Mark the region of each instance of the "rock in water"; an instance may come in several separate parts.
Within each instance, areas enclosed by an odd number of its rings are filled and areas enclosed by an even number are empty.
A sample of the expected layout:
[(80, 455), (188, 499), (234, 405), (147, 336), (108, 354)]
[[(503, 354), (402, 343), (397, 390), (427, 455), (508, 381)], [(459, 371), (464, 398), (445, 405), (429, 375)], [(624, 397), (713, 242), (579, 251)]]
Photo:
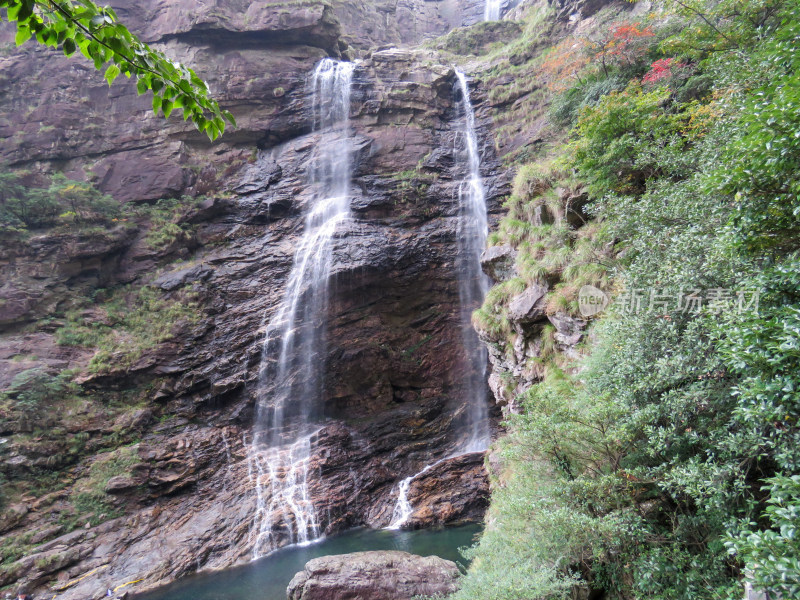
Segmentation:
[(399, 551), (372, 551), (322, 557), (314, 559), (306, 563), (304, 570), (296, 574), (287, 588), (287, 600), (409, 600), (416, 596), (445, 596), (458, 590), (459, 571), (455, 563), (436, 556), (423, 557)]

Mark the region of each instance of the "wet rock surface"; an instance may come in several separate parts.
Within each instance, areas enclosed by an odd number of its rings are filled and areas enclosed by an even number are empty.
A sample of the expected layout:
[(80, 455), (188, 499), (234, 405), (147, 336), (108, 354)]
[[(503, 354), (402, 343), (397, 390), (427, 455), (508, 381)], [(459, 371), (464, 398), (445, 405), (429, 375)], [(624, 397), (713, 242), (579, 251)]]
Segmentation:
[[(81, 387), (72, 406), (40, 423), (0, 419), (0, 470), (11, 479), (56, 471), (58, 482), (25, 494), (1, 515), (0, 525), (9, 535), (32, 540), (31, 550), (0, 573), (0, 584), (58, 591), (61, 600), (91, 597), (107, 582), (142, 580), (135, 589), (151, 588), (197, 570), (225, 567), (250, 557), (255, 490), (247, 458), (264, 325), (280, 301), (307, 205), (312, 197), (307, 174), (319, 136), (310, 130), (305, 77), (320, 58), (380, 43), (419, 39), (475, 17), (478, 2), (393, 2), (390, 18), (404, 22), (404, 11), (436, 11), (439, 16), (414, 31), (376, 25), (373, 34), (357, 28), (356, 4), (307, 2), (298, 8), (275, 2), (191, 4), (150, 0), (116, 4), (120, 18), (172, 56), (194, 65), (240, 126), (213, 145), (176, 118), (164, 123), (149, 114), (149, 101), (124, 82), (111, 88), (89, 67), (29, 45), (0, 59), (0, 160), (14, 167), (90, 179), (120, 202), (146, 203), (187, 194), (207, 197), (177, 219), (190, 233), (175, 244), (154, 250), (146, 241), (148, 222), (130, 222), (102, 232), (39, 232), (20, 243), (0, 245), (0, 383), (6, 388), (23, 370), (74, 371)], [(453, 163), (453, 70), (430, 53), (388, 48), (373, 52), (357, 65), (351, 116), (356, 152), (351, 204), (353, 216), (337, 235), (328, 315), (324, 417), (312, 444), (312, 492), (327, 533), (358, 525), (386, 526), (391, 518), (398, 481), (453, 452), (458, 425), (465, 417), (462, 384), (470, 362), (461, 349), (455, 264), (458, 172)], [(168, 340), (146, 348), (132, 365), (111, 362), (103, 371), (87, 370), (93, 349), (59, 343), (56, 333), (76, 298), (121, 285), (152, 288), (167, 301), (190, 289), (198, 307), (195, 321), (178, 323)], [(487, 484), (480, 454), (443, 462), (411, 485), (412, 527), (479, 519), (486, 505)], [(125, 442), (125, 467), (90, 492), (112, 510), (81, 511), (67, 523), (83, 481), (104, 468), (103, 455)], [(498, 165), (481, 111), (483, 91), (474, 90), (490, 209), (495, 215), (509, 182), (496, 174)], [(139, 404), (108, 405), (96, 399), (106, 390), (131, 394)], [(63, 427), (63, 434), (36, 440), (35, 428)], [(0, 28), (0, 43), (12, 39), (6, 26)], [(69, 446), (78, 434), (82, 444), (74, 453)], [(87, 321), (102, 316), (88, 308)]]
[(303, 570), (295, 575), (287, 589), (287, 600), (340, 600), (360, 598), (374, 600), (410, 600), (416, 597), (445, 596), (457, 591), (460, 572), (455, 563), (434, 556), (422, 557), (398, 551), (374, 551), (324, 557), (310, 560)]
[(409, 486), (408, 497), (414, 509), (407, 523), (408, 528), (416, 528), (465, 522), (480, 521), (489, 505), (489, 479), (484, 464), (485, 452), (475, 452), (444, 460), (414, 479)]

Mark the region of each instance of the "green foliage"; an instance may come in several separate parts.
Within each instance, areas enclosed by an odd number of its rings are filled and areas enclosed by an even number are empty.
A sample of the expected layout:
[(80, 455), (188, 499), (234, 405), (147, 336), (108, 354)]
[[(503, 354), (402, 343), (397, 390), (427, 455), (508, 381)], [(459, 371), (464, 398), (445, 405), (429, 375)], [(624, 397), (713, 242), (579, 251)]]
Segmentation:
[[(561, 372), (551, 360), (545, 380), (520, 396), (524, 413), (509, 419), (510, 433), (502, 448), (503, 477), (493, 493), (490, 521), (464, 585), (464, 598), (566, 597), (576, 579), (609, 598), (710, 599), (741, 597), (743, 578), (758, 590), (795, 598), (800, 592), (800, 426), (800, 256), (798, 180), (797, 59), (800, 13), (795, 3), (769, 1), (749, 3), (724, 0), (718, 3), (680, 2), (683, 31), (669, 38), (673, 48), (683, 43), (698, 62), (690, 77), (655, 78), (644, 88), (636, 78), (620, 92), (612, 90), (581, 110), (564, 171), (574, 168), (590, 190), (592, 222), (580, 229), (603, 228), (595, 236), (623, 251), (609, 289), (654, 291), (676, 300), (695, 288), (759, 291), (759, 305), (708, 304), (698, 313), (676, 304), (633, 311), (613, 307), (593, 326), (591, 355)], [(534, 167), (520, 172), (508, 217), (492, 241), (514, 245), (537, 276), (569, 279), (595, 276), (589, 264), (578, 265), (564, 249), (547, 243), (540, 219), (550, 185)], [(582, 252), (594, 252), (589, 235)]]
[(745, 82), (756, 87), (745, 94), (734, 94), (725, 109), (741, 116), (730, 129), (731, 141), (720, 158), (727, 168), (719, 170), (710, 185), (716, 190), (734, 197), (738, 205), (732, 224), (752, 252), (761, 251), (788, 253), (800, 247), (800, 209), (797, 204), (800, 187), (800, 172), (797, 167), (800, 157), (800, 110), (800, 58), (796, 49), (800, 38), (800, 24), (793, 15), (787, 15), (783, 25), (771, 36), (765, 39), (739, 68), (758, 75), (758, 80)]
[(29, 535), (20, 535), (16, 536), (8, 535), (3, 538), (0, 542), (0, 565), (8, 565), (20, 559), (26, 554), (30, 547)]
[(67, 313), (65, 325), (56, 331), (56, 339), (59, 344), (81, 346), (95, 349), (95, 353), (89, 363), (89, 371), (102, 372), (112, 368), (124, 368), (130, 366), (145, 352), (172, 337), (174, 328), (179, 322), (194, 323), (200, 316), (192, 293), (187, 291), (168, 299), (159, 294), (155, 288), (143, 287), (137, 289), (121, 288), (112, 293), (108, 299), (96, 305), (96, 311), (86, 312), (80, 309), (75, 309)]
[(224, 132), (226, 121), (236, 126), (233, 116), (210, 97), (207, 85), (190, 69), (169, 59), (161, 52), (154, 50), (140, 40), (118, 21), (114, 10), (107, 6), (101, 7), (89, 0), (0, 0), (0, 22), (3, 18), (15, 24), (17, 33), (15, 39), (17, 47), (34, 38), (38, 43), (54, 48), (60, 47), (67, 57), (79, 52), (99, 70), (105, 69), (104, 76), (110, 86), (120, 74), (136, 80), (139, 95), (149, 90), (153, 93), (153, 110), (156, 115), (161, 111), (166, 119), (174, 110), (181, 109), (185, 121), (191, 118), (195, 126), (213, 140)]
[(472, 321), (475, 327), (490, 339), (500, 342), (511, 343), (513, 334), (512, 328), (507, 316), (507, 305), (510, 300), (525, 289), (525, 282), (521, 279), (515, 278), (504, 282), (492, 288), (487, 295), (481, 308), (475, 311), (472, 316)]
[(109, 497), (105, 492), (106, 485), (110, 479), (116, 476), (129, 475), (131, 467), (140, 462), (137, 444), (120, 448), (114, 451), (100, 455), (91, 465), (86, 476), (77, 481), (70, 495), (70, 500), (74, 508), (73, 518), (67, 518), (65, 523), (74, 527), (88, 520), (93, 526), (102, 522), (120, 516), (120, 512), (110, 501)]
[(769, 485), (763, 488), (769, 495), (764, 516), (768, 521), (771, 528), (759, 531), (756, 521), (749, 524), (755, 531), (747, 529), (739, 533), (739, 537), (729, 544), (730, 550), (744, 561), (746, 570), (757, 589), (791, 598), (800, 596), (800, 540), (797, 535), (800, 528), (800, 475), (786, 476), (781, 475), (765, 480)]
[(670, 95), (669, 89), (659, 88), (646, 91), (635, 81), (621, 92), (613, 92), (605, 96), (594, 106), (586, 107), (578, 119), (577, 130), (577, 139), (573, 147), (574, 163), (586, 179), (590, 193), (598, 197), (607, 190), (629, 193), (642, 192), (647, 179), (659, 175), (660, 164), (652, 159), (653, 151), (668, 146), (676, 153), (684, 149), (684, 141), (677, 135), (683, 123), (680, 114), (672, 114), (664, 109)]
[(45, 190), (27, 187), (22, 180), (22, 174), (5, 172), (0, 174), (0, 227), (0, 231), (19, 231), (28, 228), (48, 227), (56, 223), (58, 216), (61, 212), (61, 207), (56, 199), (48, 194)]
[(100, 192), (90, 183), (70, 180), (64, 175), (59, 172), (52, 176), (50, 188), (46, 192), (50, 198), (55, 200), (59, 206), (66, 209), (69, 216), (77, 223), (103, 223), (119, 216), (121, 212), (119, 204), (111, 197)]
[(52, 375), (43, 368), (39, 367), (20, 372), (13, 378), (9, 387), (0, 394), (0, 401), (11, 401), (15, 409), (30, 418), (36, 416), (45, 408), (61, 398), (69, 392), (69, 379), (62, 375)]
[(551, 118), (558, 125), (563, 127), (572, 126), (576, 121), (578, 116), (583, 109), (593, 106), (604, 96), (611, 93), (620, 91), (626, 87), (625, 80), (617, 75), (606, 78), (593, 78), (585, 80), (577, 86), (569, 88), (554, 98), (550, 111)]
[(179, 199), (160, 199), (155, 204), (138, 206), (133, 209), (134, 214), (148, 220), (150, 228), (145, 239), (148, 246), (154, 250), (166, 250), (178, 241), (188, 241), (191, 231), (191, 226), (183, 222), (183, 217), (191, 206), (205, 200), (201, 197), (195, 198), (185, 196)]
[(26, 185), (25, 180), (30, 174), (8, 172), (0, 174), (0, 228), (6, 230), (23, 231), (27, 228), (34, 229), (49, 227), (56, 225), (73, 223), (77, 225), (102, 224), (109, 224), (121, 214), (120, 206), (111, 197), (100, 192), (91, 183), (71, 180), (59, 172), (53, 175), (47, 188)]
[(786, 16), (786, 9), (791, 3), (784, 0), (721, 0), (712, 4), (701, 0), (663, 0), (663, 5), (675, 15), (684, 18), (686, 25), (665, 40), (662, 44), (668, 52), (679, 51), (687, 55), (702, 59), (713, 53), (719, 52), (730, 55), (732, 51), (739, 51), (749, 49), (777, 30)]

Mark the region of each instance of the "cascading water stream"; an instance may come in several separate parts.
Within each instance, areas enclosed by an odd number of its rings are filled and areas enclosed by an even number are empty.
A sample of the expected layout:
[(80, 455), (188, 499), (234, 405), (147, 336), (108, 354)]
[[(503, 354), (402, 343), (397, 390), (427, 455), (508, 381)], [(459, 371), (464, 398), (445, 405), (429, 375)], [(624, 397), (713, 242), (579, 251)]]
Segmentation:
[(448, 457), (426, 466), (421, 471), (402, 480), (398, 486), (398, 499), (395, 505), (391, 521), (389, 525), (386, 529), (394, 530), (401, 529), (403, 525), (407, 522), (413, 513), (413, 507), (408, 498), (408, 491), (413, 480), (422, 475), (431, 469), (449, 458)]
[(484, 186), (480, 172), (480, 162), (474, 112), (471, 102), (467, 81), (464, 73), (456, 69), (456, 86), (461, 130), (456, 137), (456, 161), (466, 172), (466, 176), (459, 185), (458, 256), (458, 279), (463, 347), (468, 360), (472, 363), (466, 379), (467, 407), (467, 434), (461, 449), (463, 453), (487, 450), (490, 442), (490, 435), (485, 375), (488, 362), (487, 349), (480, 341), (471, 323), (472, 312), (480, 306), (489, 288), (489, 282), (481, 267), (480, 258), (485, 246), (488, 233), (487, 209)]
[(481, 267), (480, 257), (485, 247), (488, 231), (488, 223), (485, 191), (480, 173), (480, 158), (474, 116), (466, 76), (456, 68), (455, 94), (457, 101), (457, 114), (459, 126), (456, 137), (455, 157), (457, 166), (464, 170), (464, 176), (458, 187), (459, 213), (457, 232), (458, 244), (457, 268), (463, 349), (469, 362), (465, 385), (467, 400), (466, 422), (461, 433), (463, 440), (453, 454), (425, 467), (419, 472), (402, 480), (397, 487), (398, 497), (388, 529), (400, 529), (413, 514), (413, 507), (408, 498), (408, 492), (412, 481), (443, 461), (458, 455), (486, 450), (491, 442), (485, 376), (488, 363), (488, 352), (480, 341), (471, 323), (471, 314), (482, 302), (489, 287), (489, 282)]
[[(283, 542), (304, 544), (321, 537), (320, 522), (309, 493), (309, 475), (312, 438), (318, 430), (316, 424), (324, 376), (325, 318), (333, 241), (337, 226), (349, 216), (349, 194), (351, 174), (351, 147), (349, 117), (353, 63), (324, 59), (317, 66), (310, 80), (314, 129), (319, 137), (312, 154), (309, 178), (313, 198), (307, 208), (303, 234), (295, 253), (283, 300), (267, 324), (257, 394), (257, 407), (249, 468), (250, 476), (255, 479), (257, 506), (253, 527), (253, 557), (257, 558), (275, 549)], [(280, 530), (288, 532), (279, 540), (275, 532)]]
[(495, 21), (500, 20), (503, 0), (485, 0), (484, 15), (484, 21)]

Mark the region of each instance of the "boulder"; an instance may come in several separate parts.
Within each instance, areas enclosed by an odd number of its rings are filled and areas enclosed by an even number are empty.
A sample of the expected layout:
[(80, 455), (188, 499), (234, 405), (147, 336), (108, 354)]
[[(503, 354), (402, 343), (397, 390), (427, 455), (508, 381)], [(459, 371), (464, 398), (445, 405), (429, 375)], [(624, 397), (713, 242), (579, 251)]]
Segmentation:
[(509, 244), (488, 247), (481, 255), (481, 266), (484, 272), (494, 281), (499, 282), (511, 278), (516, 257), (516, 252)]
[(553, 315), (549, 315), (548, 319), (556, 329), (555, 338), (557, 342), (567, 347), (571, 347), (577, 345), (583, 336), (587, 323), (584, 319), (574, 317), (562, 312)]
[(287, 588), (287, 599), (292, 600), (410, 600), (415, 597), (446, 596), (458, 590), (459, 570), (455, 563), (435, 556), (423, 557), (399, 551), (372, 551), (317, 558), (306, 563), (304, 570), (296, 574)]
[(137, 482), (131, 477), (123, 475), (119, 475), (111, 478), (106, 484), (105, 491), (108, 494), (119, 494), (127, 492), (133, 489), (137, 486)]
[(213, 273), (213, 269), (203, 264), (176, 271), (166, 273), (154, 281), (154, 285), (165, 291), (173, 291), (185, 285), (199, 281), (203, 281), (209, 278)]
[(536, 321), (545, 317), (545, 297), (547, 292), (547, 288), (538, 284), (534, 284), (526, 289), (512, 300), (509, 305), (508, 312), (508, 316), (511, 321), (522, 323), (527, 323)]

